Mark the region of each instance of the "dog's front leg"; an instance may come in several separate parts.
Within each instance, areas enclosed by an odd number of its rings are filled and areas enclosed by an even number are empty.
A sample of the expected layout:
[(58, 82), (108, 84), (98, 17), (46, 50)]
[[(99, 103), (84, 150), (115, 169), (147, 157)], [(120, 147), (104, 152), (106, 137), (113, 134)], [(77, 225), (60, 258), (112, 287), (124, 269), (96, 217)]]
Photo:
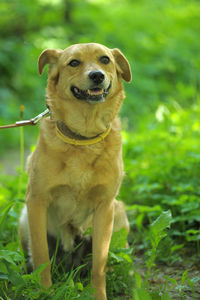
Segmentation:
[(30, 233), (31, 249), (33, 264), (34, 269), (37, 269), (38, 266), (42, 264), (47, 264), (46, 268), (42, 271), (41, 276), (41, 284), (45, 287), (50, 287), (52, 283), (51, 280), (51, 275), (50, 273), (51, 269), (48, 250), (47, 235), (47, 210), (44, 204), (39, 204), (38, 201), (34, 201), (33, 199), (28, 199), (27, 203), (28, 215)]
[(96, 291), (95, 295), (97, 300), (107, 300), (106, 293), (106, 274), (105, 272), (108, 254), (109, 248), (112, 232), (113, 227), (114, 211), (114, 206), (113, 202), (109, 203), (104, 201), (99, 204), (95, 211), (93, 219), (93, 248), (92, 252), (93, 256), (92, 275), (92, 284)]

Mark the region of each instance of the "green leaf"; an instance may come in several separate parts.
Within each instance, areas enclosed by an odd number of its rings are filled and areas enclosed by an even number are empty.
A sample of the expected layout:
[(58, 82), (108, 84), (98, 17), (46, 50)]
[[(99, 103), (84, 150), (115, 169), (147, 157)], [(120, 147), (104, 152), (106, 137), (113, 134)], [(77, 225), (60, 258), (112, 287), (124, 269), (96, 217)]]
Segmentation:
[(125, 228), (123, 228), (118, 231), (114, 232), (112, 235), (110, 246), (110, 250), (112, 251), (118, 248), (122, 248), (126, 246), (127, 240), (127, 232)]
[(4, 280), (8, 280), (8, 275), (0, 273), (0, 279)]
[(184, 271), (181, 278), (181, 285), (185, 285), (184, 284), (188, 277), (188, 273), (189, 269), (188, 269)]
[(8, 270), (6, 265), (3, 261), (1, 262), (0, 263), (0, 267), (1, 273), (8, 274)]
[(19, 273), (15, 272), (14, 271), (10, 269), (9, 272), (8, 276), (8, 280), (10, 280), (12, 284), (16, 286), (19, 285), (24, 284), (24, 280), (23, 279), (20, 275)]
[(113, 252), (109, 252), (109, 256), (113, 259), (118, 263), (125, 261), (124, 260), (122, 256), (114, 254)]
[(76, 286), (79, 291), (83, 291), (84, 287), (83, 289), (83, 284), (81, 282), (78, 282), (77, 281)]
[(135, 271), (134, 274), (136, 286), (137, 288), (141, 288), (142, 283), (142, 279), (139, 273)]
[(150, 295), (146, 290), (142, 288), (139, 288), (135, 290), (134, 293), (134, 300), (152, 300), (151, 296)]
[(159, 243), (166, 235), (165, 229), (169, 227), (172, 220), (171, 212), (169, 211), (165, 211), (167, 212), (162, 212), (162, 213), (150, 226), (150, 238), (152, 245), (153, 249), (157, 248), (157, 247)]
[(151, 231), (154, 235), (158, 235), (164, 230), (170, 226), (172, 219), (171, 211), (170, 210), (162, 212), (160, 216), (150, 225), (150, 229)]
[(164, 277), (169, 281), (175, 286), (177, 286), (177, 282), (176, 279), (172, 278), (171, 278), (167, 275)]
[(184, 246), (184, 244), (179, 244), (181, 245), (176, 245), (171, 247), (171, 253), (172, 253), (178, 250), (183, 248)]
[(0, 260), (4, 260), (13, 265), (15, 265), (15, 262), (19, 262), (23, 260), (22, 256), (16, 252), (7, 250), (0, 250)]

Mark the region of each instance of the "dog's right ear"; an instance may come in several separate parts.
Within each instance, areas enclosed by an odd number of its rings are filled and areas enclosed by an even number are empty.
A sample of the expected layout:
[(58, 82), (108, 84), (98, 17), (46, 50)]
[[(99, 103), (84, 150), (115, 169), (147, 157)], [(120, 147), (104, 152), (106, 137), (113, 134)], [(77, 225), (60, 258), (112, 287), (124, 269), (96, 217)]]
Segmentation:
[(41, 54), (38, 60), (38, 70), (40, 75), (41, 75), (46, 64), (49, 64), (50, 66), (49, 71), (50, 75), (55, 76), (57, 76), (56, 75), (58, 71), (58, 60), (63, 51), (64, 50), (46, 49)]

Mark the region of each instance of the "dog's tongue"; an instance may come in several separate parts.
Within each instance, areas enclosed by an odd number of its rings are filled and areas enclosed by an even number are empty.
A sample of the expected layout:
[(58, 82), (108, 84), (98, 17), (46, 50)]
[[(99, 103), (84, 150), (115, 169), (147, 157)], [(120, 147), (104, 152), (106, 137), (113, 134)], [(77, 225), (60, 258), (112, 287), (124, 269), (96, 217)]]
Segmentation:
[(103, 93), (103, 89), (97, 88), (93, 88), (95, 89), (90, 89), (88, 90), (88, 94), (92, 96), (97, 95), (101, 95)]

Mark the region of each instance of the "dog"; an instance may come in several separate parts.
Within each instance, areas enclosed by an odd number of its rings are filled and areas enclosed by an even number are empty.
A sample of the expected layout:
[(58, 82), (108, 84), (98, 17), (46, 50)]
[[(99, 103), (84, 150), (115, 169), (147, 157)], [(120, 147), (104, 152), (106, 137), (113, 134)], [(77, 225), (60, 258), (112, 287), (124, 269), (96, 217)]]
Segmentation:
[(21, 245), (24, 250), (29, 249), (34, 269), (45, 263), (45, 268), (41, 273), (41, 285), (47, 288), (52, 285), (50, 263), (47, 238), (47, 232), (51, 237), (56, 237), (60, 234), (63, 250), (68, 251), (73, 249), (76, 236), (81, 236), (88, 228), (92, 228), (92, 285), (95, 291), (96, 300), (106, 300), (106, 265), (112, 232), (124, 228), (129, 232), (129, 224), (123, 203), (116, 200), (124, 173), (122, 157), (121, 127), (118, 115), (120, 108), (125, 97), (122, 80), (131, 81), (131, 72), (129, 63), (120, 50), (116, 49), (110, 49), (100, 44), (95, 43), (77, 44), (70, 46), (64, 50), (48, 49), (43, 51), (40, 56), (38, 62), (39, 73), (42, 74), (44, 68), (48, 63), (47, 105), (51, 113), (50, 117), (42, 119), (40, 126), (40, 135), (34, 152), (28, 157), (27, 170), (29, 177), (26, 195), (26, 204), (20, 217), (19, 232)]

